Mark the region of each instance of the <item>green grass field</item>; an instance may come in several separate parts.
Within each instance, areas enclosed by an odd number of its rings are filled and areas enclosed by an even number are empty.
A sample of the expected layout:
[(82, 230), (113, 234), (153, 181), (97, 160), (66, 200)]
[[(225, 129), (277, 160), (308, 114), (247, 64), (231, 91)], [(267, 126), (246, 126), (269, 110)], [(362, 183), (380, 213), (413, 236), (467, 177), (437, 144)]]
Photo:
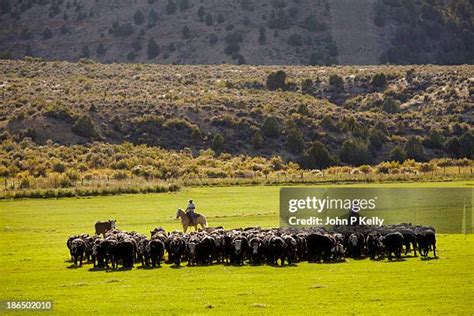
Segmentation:
[[(69, 235), (83, 232), (92, 233), (95, 220), (117, 219), (119, 228), (147, 233), (154, 227), (162, 226), (168, 230), (181, 228), (175, 217), (176, 208), (185, 206), (187, 199), (191, 196), (197, 203), (200, 211), (206, 214), (211, 226), (221, 225), (227, 228), (251, 226), (278, 226), (278, 186), (241, 187), (188, 188), (176, 193), (85, 198), (0, 201), (0, 241), (1, 245), (0, 264), (0, 300), (54, 300), (54, 311), (61, 314), (106, 313), (125, 314), (133, 310), (144, 314), (195, 314), (207, 313), (230, 314), (266, 313), (277, 314), (320, 314), (324, 313), (351, 314), (444, 314), (471, 315), (474, 311), (474, 239), (472, 235), (439, 235), (438, 240), (438, 260), (411, 258), (399, 262), (352, 260), (337, 264), (315, 264), (301, 263), (294, 267), (246, 266), (240, 267), (217, 265), (206, 267), (183, 267), (179, 269), (166, 265), (159, 269), (141, 269), (137, 264), (132, 271), (89, 271), (91, 264), (78, 268), (72, 268), (65, 243)], [(384, 187), (457, 186), (461, 187), (472, 186), (472, 182), (377, 185)]]

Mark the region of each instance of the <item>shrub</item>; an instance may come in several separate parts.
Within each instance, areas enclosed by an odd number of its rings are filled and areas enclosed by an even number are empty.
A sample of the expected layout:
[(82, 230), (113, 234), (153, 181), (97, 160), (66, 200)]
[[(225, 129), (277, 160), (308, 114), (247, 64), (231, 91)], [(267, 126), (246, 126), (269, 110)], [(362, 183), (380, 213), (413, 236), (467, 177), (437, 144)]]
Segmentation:
[(80, 175), (78, 171), (74, 169), (69, 169), (66, 173), (67, 177), (71, 180), (74, 181), (78, 181), (80, 179)]
[(90, 56), (90, 51), (88, 45), (84, 45), (82, 48), (81, 53), (81, 58), (89, 58)]
[(235, 31), (231, 33), (226, 35), (224, 39), (226, 44), (224, 51), (227, 55), (232, 55), (239, 52), (240, 50), (240, 44), (242, 43), (243, 39), (243, 34), (239, 31)]
[(207, 26), (212, 26), (213, 24), (213, 18), (211, 14), (207, 13), (205, 16), (205, 22)]
[(404, 148), (403, 148), (406, 153), (406, 157), (409, 159), (413, 159), (417, 161), (422, 161), (425, 159), (425, 155), (423, 147), (419, 138), (415, 137), (416, 136), (411, 136), (407, 142), (405, 143)]
[(390, 155), (390, 159), (391, 161), (395, 161), (401, 163), (406, 159), (406, 153), (400, 146), (396, 146), (391, 150)]
[(143, 48), (140, 39), (137, 39), (132, 42), (131, 46), (135, 51), (139, 51)]
[(95, 124), (92, 120), (88, 115), (83, 115), (75, 122), (72, 129), (74, 133), (80, 136), (87, 138), (95, 138), (99, 136), (98, 130)]
[(445, 139), (443, 135), (440, 132), (436, 130), (431, 130), (428, 136), (423, 139), (423, 145), (428, 148), (432, 148), (443, 149), (444, 147)]
[(283, 10), (278, 10), (275, 16), (272, 17), (269, 22), (269, 27), (272, 29), (282, 29), (280, 30), (289, 29), (292, 25), (292, 19), (287, 16)]
[(294, 33), (288, 37), (287, 44), (291, 46), (302, 46), (302, 39), (301, 35)]
[(448, 139), (444, 145), (445, 149), (445, 150), (448, 154), (449, 155), (458, 158), (461, 156), (461, 152), (462, 150), (461, 146), (457, 137), (452, 137)]
[(54, 172), (60, 173), (64, 173), (66, 169), (66, 166), (62, 161), (58, 160), (54, 160), (51, 167)]
[(166, 7), (166, 13), (170, 15), (170, 14), (174, 14), (175, 13), (177, 8), (176, 5), (173, 0), (168, 0)]
[(179, 4), (179, 9), (182, 13), (183, 12), (188, 9), (190, 8), (189, 0), (180, 0), (178, 6)]
[(182, 38), (185, 39), (189, 39), (191, 36), (189, 27), (186, 24), (183, 28), (182, 33)]
[(264, 140), (262, 134), (260, 130), (256, 130), (252, 138), (252, 144), (255, 149), (259, 149), (262, 147)]
[(104, 47), (103, 43), (100, 43), (97, 48), (96, 50), (97, 56), (104, 56), (107, 51), (108, 50)]
[(209, 37), (209, 43), (212, 45), (216, 44), (218, 41), (218, 37), (217, 35), (213, 33), (214, 34), (210, 34)]
[(133, 34), (135, 30), (132, 24), (128, 23), (122, 24), (122, 26), (119, 22), (115, 21), (112, 25), (112, 27), (109, 31), (109, 33), (110, 33), (116, 37), (127, 37)]
[(221, 151), (224, 144), (224, 137), (220, 134), (219, 133), (214, 136), (211, 147), (215, 152), (219, 152)]
[(137, 55), (138, 54), (134, 51), (129, 51), (127, 54), (127, 59), (130, 61), (134, 61), (136, 59)]
[(280, 132), (279, 122), (278, 122), (277, 118), (273, 116), (270, 116), (265, 119), (261, 129), (263, 134), (267, 137), (275, 138), (279, 136)]
[(311, 32), (321, 32), (326, 30), (326, 25), (323, 23), (319, 22), (314, 14), (310, 14), (304, 19), (302, 27), (307, 30)]
[(53, 35), (52, 31), (48, 28), (46, 28), (43, 32), (43, 39), (45, 40), (49, 39), (53, 37)]
[(202, 6), (200, 6), (197, 12), (198, 17), (199, 17), (201, 22), (205, 21), (204, 20), (205, 13), (206, 15), (205, 8)]
[(436, 165), (432, 163), (422, 163), (419, 167), (419, 171), (424, 173), (429, 172), (430, 172), (436, 169)]
[(387, 79), (385, 74), (383, 73), (379, 73), (374, 75), (371, 81), (371, 85), (377, 88), (382, 88), (386, 86), (387, 84)]
[(143, 24), (143, 23), (145, 19), (144, 14), (139, 10), (137, 10), (134, 15), (134, 17), (133, 15), (134, 21), (136, 25), (139, 25)]
[(217, 22), (220, 24), (224, 22), (225, 22), (225, 18), (224, 17), (220, 12), (217, 16)]
[(337, 131), (338, 129), (335, 122), (334, 121), (331, 116), (327, 115), (322, 119), (321, 123), (321, 127), (322, 126), (326, 129), (332, 131)]
[(155, 26), (158, 21), (159, 17), (158, 13), (153, 9), (151, 9), (148, 15), (147, 22), (149, 28)]
[(378, 150), (381, 148), (385, 141), (385, 134), (378, 129), (371, 129), (369, 136), (369, 141), (372, 147)]
[(308, 116), (310, 113), (310, 112), (307, 105), (305, 104), (300, 104), (297, 109), (297, 112), (302, 115), (304, 116)]
[(288, 133), (287, 143), (287, 147), (289, 151), (293, 153), (298, 154), (302, 152), (304, 148), (304, 140), (303, 135), (299, 129), (297, 128), (292, 128)]
[(148, 43), (147, 50), (148, 58), (151, 59), (152, 59), (158, 56), (160, 53), (159, 47), (154, 40), (155, 39), (150, 39)]
[(260, 45), (264, 45), (266, 42), (266, 31), (264, 27), (262, 25), (259, 29), (259, 35), (258, 42)]
[(382, 105), (383, 110), (388, 113), (396, 113), (400, 112), (400, 101), (393, 99), (393, 97), (389, 96), (388, 96), (384, 101)]
[(0, 12), (3, 14), (9, 13), (11, 9), (11, 5), (10, 0), (4, 0), (0, 1)]
[(307, 94), (312, 95), (316, 92), (316, 89), (314, 83), (311, 79), (308, 78), (304, 80), (303, 81), (301, 85), (301, 90), (303, 94)]
[(129, 178), (129, 175), (127, 171), (121, 170), (117, 170), (119, 171), (115, 171), (112, 175), (112, 178), (117, 180), (121, 180)]
[(266, 85), (267, 89), (271, 90), (275, 90), (280, 89), (285, 90), (287, 87), (285, 80), (286, 80), (286, 74), (284, 71), (280, 70), (279, 71), (269, 74), (266, 81)]
[(383, 134), (388, 135), (388, 130), (384, 122), (383, 121), (379, 121), (375, 124), (374, 128), (377, 129), (383, 133)]
[(471, 131), (466, 131), (459, 139), (459, 143), (461, 147), (461, 158), (465, 158), (474, 159), (474, 136)]
[(24, 175), (26, 176), (21, 177), (19, 184), (19, 188), (24, 189), (28, 189), (32, 187), (34, 182), (34, 178), (28, 175)]
[(370, 164), (371, 160), (371, 156), (367, 145), (363, 141), (357, 140), (346, 140), (343, 144), (339, 153), (339, 157), (341, 161), (351, 165), (359, 166), (365, 164)]
[(201, 142), (202, 140), (202, 135), (201, 130), (197, 127), (195, 128), (193, 128), (192, 132), (191, 137), (193, 141), (193, 143), (197, 144)]
[(306, 150), (303, 156), (303, 165), (307, 168), (311, 169), (318, 168), (325, 168), (331, 165), (334, 161), (330, 154), (325, 145), (318, 141), (315, 141), (308, 150)]
[(344, 79), (340, 76), (336, 74), (332, 74), (329, 78), (329, 84), (332, 89), (337, 90), (342, 90), (344, 87)]

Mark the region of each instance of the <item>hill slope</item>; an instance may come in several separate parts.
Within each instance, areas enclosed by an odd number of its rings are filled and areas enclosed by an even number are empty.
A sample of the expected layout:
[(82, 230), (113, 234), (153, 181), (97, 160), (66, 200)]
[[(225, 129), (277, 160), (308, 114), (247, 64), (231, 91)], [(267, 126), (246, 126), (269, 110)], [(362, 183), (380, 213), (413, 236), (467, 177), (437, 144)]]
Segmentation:
[(474, 47), (473, 22), (474, 13), (472, 1), (462, 0), (443, 1), (365, 0), (361, 1), (297, 0), (164, 0), (160, 1), (150, 0), (100, 1), (86, 0), (0, 0), (0, 52), (4, 57), (21, 58), (26, 55), (54, 59), (75, 61), (85, 56), (102, 62), (132, 62), (192, 64), (246, 63), (253, 64), (376, 64), (389, 62), (398, 64), (419, 63), (452, 64), (472, 63)]
[[(114, 144), (126, 141), (176, 149), (190, 148), (194, 150), (210, 148), (231, 153), (270, 156), (278, 155), (288, 160), (300, 161), (313, 142), (321, 142), (337, 159), (354, 164), (374, 162), (390, 159), (390, 152), (397, 146), (404, 147), (410, 157), (419, 159), (448, 156), (460, 157), (473, 155), (474, 142), (471, 130), (474, 124), (472, 78), (473, 66), (442, 67), (438, 66), (399, 67), (342, 67), (196, 66), (139, 65), (54, 62), (27, 61), (0, 61), (0, 77), (3, 105), (0, 112), (0, 128), (20, 140), (27, 135), (40, 143), (46, 143), (48, 139), (65, 144), (83, 143), (101, 139)], [(284, 70), (282, 83), (274, 78), (277, 70)], [(349, 156), (353, 151), (357, 152), (354, 157)]]

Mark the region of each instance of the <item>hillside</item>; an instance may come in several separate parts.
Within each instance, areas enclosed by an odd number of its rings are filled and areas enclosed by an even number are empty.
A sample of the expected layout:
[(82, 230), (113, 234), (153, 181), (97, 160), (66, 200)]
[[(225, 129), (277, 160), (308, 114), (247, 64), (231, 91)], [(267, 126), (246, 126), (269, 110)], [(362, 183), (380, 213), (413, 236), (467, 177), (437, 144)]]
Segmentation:
[(392, 63), (397, 64), (456, 64), (473, 63), (474, 40), (473, 29), (473, 1), (461, 0), (442, 1), (370, 0), (351, 1), (345, 0), (224, 0), (128, 0), (116, 1), (70, 0), (0, 0), (0, 53), (3, 58), (21, 58), (26, 55), (51, 59), (76, 61), (84, 57), (107, 63), (116, 62), (138, 62), (168, 64), (293, 64), (297, 65), (366, 64)]
[[(95, 141), (114, 143), (129, 142), (179, 150), (188, 147), (194, 151), (208, 148), (237, 155), (281, 156), (284, 160), (305, 161), (309, 166), (330, 164), (338, 161), (355, 165), (393, 159), (413, 158), (417, 160), (440, 157), (473, 157), (473, 66), (416, 66), (340, 67), (198, 66), (137, 65), (119, 64), (106, 65), (85, 61), (79, 63), (59, 62), (45, 62), (29, 59), (22, 61), (0, 61), (0, 76), (2, 99), (0, 126), (4, 140), (10, 135), (19, 141), (28, 136), (38, 143), (44, 144), (49, 140), (63, 144), (85, 143)], [(321, 157), (326, 149), (332, 155), (332, 159), (312, 161), (311, 156)]]

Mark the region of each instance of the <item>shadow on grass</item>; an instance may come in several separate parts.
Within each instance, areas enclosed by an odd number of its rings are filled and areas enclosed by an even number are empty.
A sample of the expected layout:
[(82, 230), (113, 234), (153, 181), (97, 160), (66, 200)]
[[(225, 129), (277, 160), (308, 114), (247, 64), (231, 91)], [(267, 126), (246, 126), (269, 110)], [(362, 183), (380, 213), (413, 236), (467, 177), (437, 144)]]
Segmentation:
[(114, 269), (110, 269), (106, 270), (107, 273), (111, 273), (120, 272), (129, 271), (133, 269), (133, 267), (121, 267)]
[(386, 259), (385, 257), (378, 257), (376, 258), (369, 258), (370, 261), (377, 261), (375, 262), (379, 261), (382, 261)]
[(390, 261), (387, 257), (387, 260), (383, 263), (392, 263), (403, 262), (407, 261), (406, 259), (402, 257), (402, 258), (398, 259), (396, 258), (392, 258)]
[(336, 261), (310, 261), (312, 262), (308, 261), (303, 261), (301, 262), (306, 262), (310, 264), (338, 264), (345, 263), (346, 261), (345, 257), (344, 259)]
[(161, 265), (159, 266), (153, 266), (155, 267), (148, 265), (149, 266), (144, 266), (141, 265), (137, 266), (137, 269), (144, 270), (149, 270), (158, 269), (162, 267)]
[(293, 263), (291, 264), (277, 265), (279, 264), (267, 265), (275, 268), (292, 268), (297, 267), (297, 264)]
[(106, 272), (110, 273), (117, 272), (129, 271), (133, 269), (133, 267), (123, 267), (115, 268), (115, 269), (111, 267), (92, 267), (87, 270), (90, 272)]
[(107, 267), (90, 267), (88, 271), (92, 272), (96, 272), (103, 271), (111, 270), (113, 268)]
[(67, 269), (75, 269), (82, 268), (82, 265), (78, 265), (72, 264), (68, 266), (67, 265)]
[(420, 260), (425, 261), (437, 260), (440, 258), (437, 256), (433, 257), (420, 257)]
[(173, 264), (169, 266), (171, 269), (182, 269), (185, 267), (181, 265), (178, 266), (174, 264)]

